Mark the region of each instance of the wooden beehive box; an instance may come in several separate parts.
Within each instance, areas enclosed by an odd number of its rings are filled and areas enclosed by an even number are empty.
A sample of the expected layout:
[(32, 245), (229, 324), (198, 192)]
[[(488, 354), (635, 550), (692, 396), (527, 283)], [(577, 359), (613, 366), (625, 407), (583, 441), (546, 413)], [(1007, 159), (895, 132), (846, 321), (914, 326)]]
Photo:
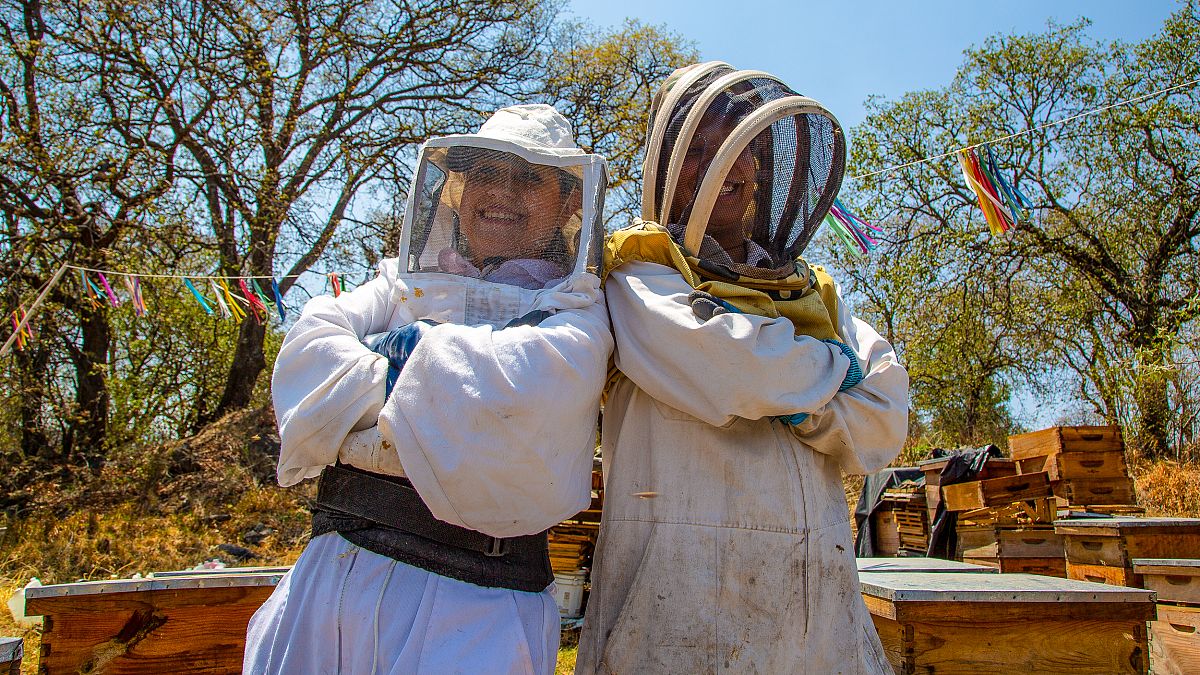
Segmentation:
[(1008, 438), (1011, 457), (1018, 462), (1037, 457), (1047, 457), (1064, 453), (1081, 452), (1091, 453), (1124, 451), (1124, 445), (1119, 426), (1070, 426), (1068, 427), (1054, 427), (1034, 432), (1012, 436)]
[(1136, 495), (1128, 470), (1120, 428), (1113, 426), (1082, 426), (1078, 427), (1056, 427), (1009, 438), (1010, 449), (1021, 473), (1045, 472), (1051, 480), (1055, 494), (1074, 506), (1109, 505), (1130, 505), (1135, 503)]
[(1032, 500), (1051, 496), (1050, 483), (1045, 473), (1035, 473), (1009, 476), (942, 486), (942, 497), (948, 510), (955, 511), (963, 511), (1007, 505), (1021, 501)]
[(900, 538), (894, 510), (881, 508), (871, 514), (872, 522), (871, 528), (873, 549), (879, 556), (895, 556), (900, 550)]
[(991, 527), (987, 526), (961, 527), (956, 528), (958, 537), (956, 557), (966, 562), (990, 566), (1004, 573), (1026, 573), (1062, 577), (1066, 577), (1066, 568), (1063, 539), (1054, 530), (1052, 526), (1032, 527)]
[(926, 508), (924, 492), (919, 485), (906, 485), (885, 491), (881, 499), (881, 506), (891, 512), (896, 524), (899, 551), (923, 554), (928, 549), (929, 523)]
[(23, 640), (18, 637), (0, 637), (0, 674), (7, 675), (20, 675), (24, 651)]
[(599, 528), (590, 523), (580, 523), (572, 524), (564, 523), (551, 528), (547, 536), (550, 562), (553, 572), (574, 572), (590, 565)]
[(1114, 587), (1045, 576), (1023, 574), (897, 573), (863, 572), (859, 576), (863, 595), (890, 663), (899, 675), (918, 673), (990, 674), (1000, 672), (1078, 674), (1147, 672), (1147, 621), (1154, 617), (1153, 593), (1147, 590)]
[(1151, 673), (1155, 675), (1193, 675), (1200, 672), (1200, 607), (1173, 605), (1159, 603), (1157, 611), (1157, 618), (1149, 623), (1150, 657)]
[(862, 558), (856, 558), (858, 572), (928, 572), (993, 573), (997, 571), (989, 566), (966, 563), (958, 561), (935, 558), (913, 556), (909, 557), (887, 558), (882, 557)]
[[(921, 461), (917, 466), (924, 473), (927, 509), (930, 522), (934, 520), (938, 505), (941, 501), (941, 473), (950, 460), (949, 456)], [(980, 480), (1015, 475), (1017, 471), (1015, 460), (989, 457), (976, 479)]]
[(46, 673), (156, 674), (161, 673), (235, 673), (241, 670), (247, 624), (252, 615), (271, 593), (283, 574), (276, 572), (239, 573), (233, 569), (161, 578), (85, 582), (29, 588), (26, 592), (26, 614), (44, 616), (39, 668)]
[(988, 507), (959, 512), (957, 522), (960, 527), (975, 527), (979, 526), (1012, 528), (1045, 526), (1051, 529), (1058, 513), (1056, 497), (1044, 497), (1036, 499), (1020, 501), (994, 507)]
[(1133, 572), (1142, 577), (1145, 588), (1156, 592), (1160, 603), (1186, 604), (1200, 607), (1200, 559), (1192, 558), (1172, 558), (1160, 559), (1138, 558), (1133, 560)]
[(1054, 529), (1064, 537), (1068, 574), (1069, 578), (1127, 586), (1143, 587), (1143, 577), (1133, 569), (1133, 561), (1138, 558), (1200, 558), (1200, 518), (1152, 518), (1119, 517), (1115, 518), (1089, 518), (1057, 520)]

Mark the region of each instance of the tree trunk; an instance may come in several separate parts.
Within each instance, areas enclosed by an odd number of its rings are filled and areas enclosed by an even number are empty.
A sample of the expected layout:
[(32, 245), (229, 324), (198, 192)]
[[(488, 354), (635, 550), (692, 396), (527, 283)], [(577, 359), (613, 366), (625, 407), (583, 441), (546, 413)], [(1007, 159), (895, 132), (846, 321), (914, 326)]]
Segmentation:
[(111, 338), (111, 330), (104, 310), (84, 306), (80, 311), (82, 342), (81, 348), (75, 356), (76, 386), (75, 412), (69, 424), (69, 439), (64, 448), (65, 454), (81, 457), (93, 472), (97, 472), (103, 467), (107, 451), (107, 426), (110, 402), (106, 379)]
[(229, 370), (223, 395), (215, 408), (201, 410), (196, 419), (196, 430), (220, 418), (229, 412), (247, 407), (250, 403), (257, 379), (266, 366), (264, 353), (265, 325), (258, 322), (248, 315), (241, 323), (232, 362)]
[(30, 349), (14, 352), (19, 386), (17, 397), (19, 407), (20, 433), (20, 450), (24, 458), (35, 457), (50, 458), (56, 456), (58, 448), (52, 448), (41, 415), (46, 396), (46, 376), (49, 366), (49, 350), (45, 345), (37, 344)]

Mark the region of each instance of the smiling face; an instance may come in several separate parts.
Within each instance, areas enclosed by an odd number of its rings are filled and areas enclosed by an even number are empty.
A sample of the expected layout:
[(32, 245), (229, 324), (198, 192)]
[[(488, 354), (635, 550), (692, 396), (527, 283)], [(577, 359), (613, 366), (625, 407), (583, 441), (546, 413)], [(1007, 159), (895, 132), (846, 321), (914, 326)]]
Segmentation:
[[(749, 145), (738, 156), (722, 184), (707, 225), (706, 234), (716, 239), (723, 249), (735, 256), (740, 251), (744, 258), (745, 241), (750, 234), (746, 229), (755, 194), (755, 161)], [(710, 111), (703, 118), (685, 154), (671, 212), (672, 221), (677, 222), (683, 217), (684, 209), (694, 201), (697, 189), (703, 178), (702, 172), (707, 170), (722, 143), (730, 136), (737, 120), (728, 116)]]
[(531, 164), (517, 157), (501, 153), (479, 153), (462, 172), (463, 188), (458, 212), (460, 232), (467, 242), (472, 263), (479, 267), (497, 259), (540, 258), (548, 244), (556, 239), (574, 203), (579, 201), (578, 195), (566, 194), (557, 169)]

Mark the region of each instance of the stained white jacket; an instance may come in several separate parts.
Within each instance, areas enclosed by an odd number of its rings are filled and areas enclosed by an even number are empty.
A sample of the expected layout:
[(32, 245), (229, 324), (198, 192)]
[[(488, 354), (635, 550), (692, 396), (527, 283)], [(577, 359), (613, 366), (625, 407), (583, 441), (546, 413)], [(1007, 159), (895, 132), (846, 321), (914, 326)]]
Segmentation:
[[(866, 473), (886, 465), (901, 449), (907, 426), (907, 376), (889, 344), (841, 304), (838, 330), (858, 357), (865, 379), (855, 387), (838, 393), (850, 363), (839, 348), (808, 337), (795, 338), (788, 320), (729, 313), (701, 322), (686, 303), (690, 288), (675, 270), (650, 263), (630, 263), (613, 272), (605, 285), (617, 347), (616, 363), (627, 378), (611, 391), (604, 412), (602, 447), (605, 476), (604, 514), (576, 672), (652, 672), (870, 673), (891, 672), (860, 594), (841, 472)], [(795, 430), (772, 418), (798, 412), (811, 413)]]
[(591, 464), (595, 443), (595, 421), (612, 342), (607, 314), (593, 276), (583, 275), (569, 291), (557, 290), (555, 298), (535, 297), (534, 304), (559, 310), (538, 325), (501, 328), (444, 323), (429, 330), (406, 361), (390, 397), (384, 398), (387, 360), (361, 344), (366, 335), (388, 331), (437, 311), (438, 294), (421, 285), (433, 283), (399, 278), (396, 259), (381, 262), (379, 277), (353, 291), (311, 300), (285, 339), (275, 364), (272, 386), (282, 445), (277, 477), (284, 486), (315, 476), (338, 458), (339, 449), (351, 433), (378, 425), (384, 453), (396, 453), (379, 464), (400, 465), (436, 518), (500, 538), (540, 532), (585, 508), (589, 502)]

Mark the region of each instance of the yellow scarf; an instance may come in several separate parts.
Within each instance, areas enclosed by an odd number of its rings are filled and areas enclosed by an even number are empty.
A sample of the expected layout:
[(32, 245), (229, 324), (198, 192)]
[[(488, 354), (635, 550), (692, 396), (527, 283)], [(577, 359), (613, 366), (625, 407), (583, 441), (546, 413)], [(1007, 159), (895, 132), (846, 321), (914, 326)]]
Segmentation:
[(625, 263), (636, 261), (656, 263), (676, 269), (692, 287), (722, 299), (742, 312), (772, 318), (785, 317), (792, 322), (796, 335), (806, 335), (821, 339), (843, 340), (837, 333), (838, 300), (832, 278), (820, 267), (810, 267), (802, 260), (797, 261), (797, 272), (783, 279), (765, 280), (742, 277), (736, 280), (719, 279), (702, 269), (697, 258), (687, 255), (664, 227), (652, 222), (637, 222), (632, 226), (619, 230), (606, 238), (604, 254), (604, 276)]

